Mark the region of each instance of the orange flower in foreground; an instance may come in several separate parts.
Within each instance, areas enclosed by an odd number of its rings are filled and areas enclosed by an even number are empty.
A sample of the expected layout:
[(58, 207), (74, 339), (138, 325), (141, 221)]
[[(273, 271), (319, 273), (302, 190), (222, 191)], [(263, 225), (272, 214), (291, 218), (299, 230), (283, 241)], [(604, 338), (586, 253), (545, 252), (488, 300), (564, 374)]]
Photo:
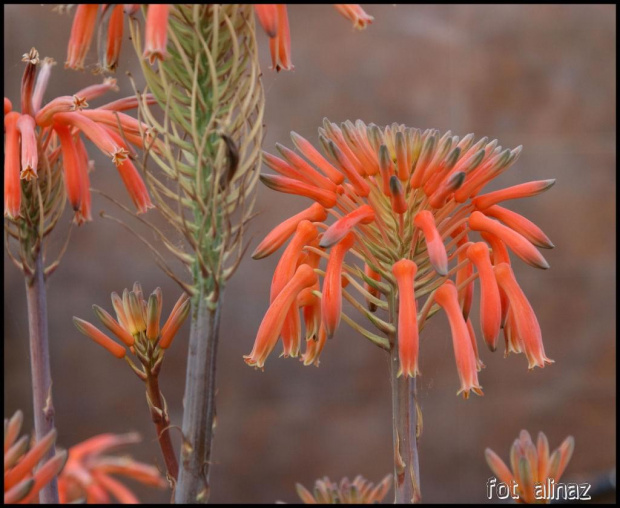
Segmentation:
[(23, 420), (23, 415), (22, 411), (17, 411), (11, 418), (4, 421), (4, 504), (27, 504), (38, 500), (38, 492), (56, 476), (65, 465), (67, 455), (66, 451), (59, 452), (53, 457), (44, 462), (42, 460), (55, 441), (57, 433), (54, 428), (37, 443), (32, 442), (27, 435), (18, 439)]
[(535, 445), (532, 440), (530, 435), (526, 430), (522, 430), (512, 446), (510, 452), (510, 469), (496, 453), (489, 448), (485, 450), (486, 461), (496, 477), (497, 482), (504, 482), (512, 490), (516, 482), (517, 503), (544, 503), (548, 505), (551, 501), (550, 494), (552, 485), (560, 480), (572, 456), (574, 449), (574, 439), (571, 435), (565, 439), (559, 447), (550, 454), (548, 438), (540, 431)]
[(156, 467), (136, 461), (128, 456), (118, 456), (106, 455), (112, 449), (129, 444), (136, 443), (142, 440), (137, 433), (121, 434), (113, 434), (109, 433), (95, 436), (74, 446), (69, 449), (69, 458), (58, 480), (59, 498), (62, 504), (77, 502), (84, 500), (89, 504), (109, 503), (116, 502), (124, 504), (135, 504), (139, 502), (135, 494), (112, 475), (121, 475), (147, 485), (161, 488), (166, 487), (167, 483), (162, 477)]
[[(245, 361), (260, 368), (282, 334), (285, 356), (296, 356), (296, 350), (288, 346), (306, 337), (307, 351), (302, 358), (305, 365), (318, 362), (317, 328), (330, 337), (335, 334), (342, 319), (370, 340), (387, 351), (398, 347), (401, 375), (414, 377), (420, 372), (418, 335), (430, 317), (443, 307), (450, 323), (461, 391), (466, 398), (471, 391), (482, 395), (477, 373), (482, 367), (470, 314), (476, 278), (480, 280), (480, 326), (485, 343), (492, 352), (503, 327), (507, 352), (524, 352), (531, 368), (553, 362), (545, 356), (539, 324), (509, 265), (511, 252), (531, 266), (545, 269), (549, 266), (536, 247), (554, 247), (544, 233), (527, 219), (498, 205), (503, 201), (537, 194), (551, 187), (553, 180), (536, 181), (483, 195), (484, 186), (512, 166), (522, 149), (506, 149), (485, 137), (476, 142), (472, 133), (461, 139), (449, 132), (442, 135), (435, 129), (423, 131), (396, 124), (383, 128), (349, 120), (339, 126), (326, 120), (318, 132), (323, 155), (298, 133), (290, 134), (301, 156), (277, 144), (282, 159), (266, 153), (265, 164), (278, 175), (261, 175), (262, 181), (273, 190), (303, 196), (315, 201), (311, 207), (278, 225), (257, 248), (253, 257), (260, 259), (279, 249), (304, 220), (306, 229), (312, 223), (320, 233), (304, 240), (296, 232), (274, 275), (278, 288), (290, 287), (289, 299), (274, 300), (263, 321), (252, 353)], [(292, 282), (295, 268), (298, 274), (304, 266), (325, 277), (319, 289), (303, 289), (312, 285), (309, 277), (303, 287)], [(364, 315), (383, 336), (373, 333), (342, 312), (343, 298)], [(283, 321), (299, 323), (299, 306), (304, 310), (305, 335), (298, 325), (282, 333)], [(313, 307), (309, 295), (322, 298), (320, 307)], [(326, 259), (325, 272), (316, 262)], [(360, 267), (346, 259), (360, 259)], [(482, 241), (472, 238), (479, 231)], [(296, 300), (293, 294), (305, 290)]]
[[(74, 220), (78, 225), (91, 220), (89, 172), (92, 168), (83, 140), (85, 138), (94, 144), (117, 166), (129, 193), (139, 213), (143, 213), (153, 206), (144, 182), (129, 158), (134, 152), (132, 144), (142, 147), (142, 137), (139, 130), (146, 131), (146, 126), (121, 111), (129, 106), (136, 107), (138, 102), (120, 101), (89, 110), (88, 101), (95, 100), (110, 91), (118, 90), (115, 79), (108, 78), (101, 84), (91, 86), (79, 91), (75, 95), (58, 97), (41, 106), (54, 60), (45, 58), (37, 76), (38, 52), (33, 48), (23, 59), (27, 64), (22, 83), (21, 112), (14, 111), (10, 102), (5, 97), (5, 111), (8, 103), (9, 111), (5, 115), (5, 216), (14, 219), (20, 216), (22, 181), (30, 182), (36, 180), (42, 172), (48, 178), (51, 169), (52, 177), (61, 169), (67, 197), (75, 213)], [(153, 99), (147, 96), (147, 103)]]

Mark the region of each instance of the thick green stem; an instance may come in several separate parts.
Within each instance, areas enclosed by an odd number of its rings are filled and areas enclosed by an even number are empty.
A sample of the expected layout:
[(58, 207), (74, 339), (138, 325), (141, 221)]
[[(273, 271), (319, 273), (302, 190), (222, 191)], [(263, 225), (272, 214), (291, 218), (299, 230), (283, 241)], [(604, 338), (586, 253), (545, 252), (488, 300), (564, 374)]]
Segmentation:
[[(34, 274), (30, 277), (26, 277), (26, 288), (28, 312), (30, 353), (36, 441), (40, 440), (54, 428), (54, 409), (52, 401), (52, 385), (49, 352), (46, 292), (43, 267), (42, 250), (38, 249), (34, 265)], [(58, 504), (58, 491), (56, 477), (40, 490), (39, 499), (41, 504)], [(55, 446), (53, 444), (43, 459), (52, 458), (55, 454)]]
[(216, 360), (222, 299), (221, 292), (215, 309), (210, 309), (203, 292), (192, 300), (191, 326), (187, 368), (182, 429), (183, 433), (183, 443), (181, 451), (181, 466), (175, 494), (175, 503), (180, 504), (188, 504), (207, 503), (210, 494), (209, 477), (215, 410), (215, 386)]
[[(391, 337), (390, 368), (392, 397), (394, 472), (394, 478), (395, 504), (410, 504), (420, 502), (421, 499), (417, 441), (418, 429), (421, 425), (420, 414), (418, 409), (416, 397), (416, 379), (404, 375), (398, 376), (399, 364), (399, 354), (396, 338), (398, 334), (397, 329), (395, 334)], [(397, 328), (398, 320), (398, 307), (396, 303), (396, 299), (393, 295), (389, 300), (390, 320)]]

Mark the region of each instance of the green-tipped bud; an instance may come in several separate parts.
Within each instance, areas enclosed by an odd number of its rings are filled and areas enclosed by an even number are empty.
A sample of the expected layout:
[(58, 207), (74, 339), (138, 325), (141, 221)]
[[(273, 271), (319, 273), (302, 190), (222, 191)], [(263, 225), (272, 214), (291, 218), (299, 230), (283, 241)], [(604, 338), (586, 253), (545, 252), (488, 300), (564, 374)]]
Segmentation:
[(189, 314), (190, 306), (190, 302), (187, 297), (183, 302), (170, 316), (162, 329), (159, 345), (162, 349), (167, 349), (171, 344), (177, 332)]
[(121, 326), (127, 330), (129, 330), (129, 326), (126, 315), (124, 310), (122, 298), (114, 291), (111, 295), (111, 301), (117, 317), (117, 320)]
[(152, 293), (149, 298), (147, 308), (147, 326), (146, 335), (148, 340), (153, 341), (157, 340), (159, 334), (159, 330), (160, 316), (161, 310), (159, 306), (159, 302), (156, 294)]
[(125, 348), (114, 341), (90, 323), (76, 317), (73, 317), (74, 324), (78, 330), (92, 340), (106, 349), (116, 357), (121, 358), (125, 357), (126, 352)]
[(141, 302), (137, 297), (136, 292), (135, 294), (132, 290), (129, 294), (129, 303), (133, 320), (136, 327), (137, 333), (146, 332), (146, 327), (145, 316), (144, 316), (142, 307)]
[(132, 346), (134, 343), (134, 338), (129, 331), (124, 328), (105, 310), (97, 305), (93, 305), (93, 309), (98, 318), (106, 328), (113, 333), (128, 346)]
[(128, 330), (133, 336), (139, 333), (138, 327), (135, 321), (130, 302), (129, 292), (126, 288), (123, 292), (122, 301), (122, 305), (124, 314), (126, 321)]

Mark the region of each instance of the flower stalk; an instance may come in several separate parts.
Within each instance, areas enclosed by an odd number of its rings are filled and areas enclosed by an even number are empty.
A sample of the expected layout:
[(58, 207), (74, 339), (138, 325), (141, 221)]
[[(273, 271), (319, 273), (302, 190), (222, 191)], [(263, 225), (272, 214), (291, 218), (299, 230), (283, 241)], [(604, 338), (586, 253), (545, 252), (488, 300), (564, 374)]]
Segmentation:
[[(36, 440), (40, 440), (54, 429), (54, 409), (52, 397), (52, 385), (49, 350), (47, 308), (42, 249), (38, 249), (34, 262), (34, 272), (31, 277), (25, 277), (27, 298), (29, 333), (29, 338), (35, 430)], [(39, 491), (39, 502), (43, 504), (58, 504), (58, 492), (57, 481), (55, 477)], [(52, 443), (43, 459), (51, 459), (55, 454), (55, 447)]]
[(141, 46), (140, 24), (134, 18), (130, 24), (135, 51), (140, 57), (148, 89), (163, 112), (164, 120), (144, 100), (140, 101), (140, 113), (149, 130), (162, 142), (147, 154), (161, 171), (146, 167), (147, 182), (158, 210), (186, 241), (186, 249), (179, 249), (178, 243), (159, 233), (164, 245), (183, 265), (191, 277), (190, 281), (166, 268), (167, 272), (191, 297), (191, 321), (182, 429), (183, 437), (175, 496), (175, 503), (206, 503), (209, 496), (209, 474), (215, 414), (215, 380), (220, 318), (226, 282), (234, 273), (245, 251), (243, 236), (245, 226), (252, 216), (253, 192), (258, 181), (264, 100), (260, 79), (252, 7), (247, 5), (171, 5), (165, 19), (157, 19), (152, 5), (146, 8), (145, 46)]

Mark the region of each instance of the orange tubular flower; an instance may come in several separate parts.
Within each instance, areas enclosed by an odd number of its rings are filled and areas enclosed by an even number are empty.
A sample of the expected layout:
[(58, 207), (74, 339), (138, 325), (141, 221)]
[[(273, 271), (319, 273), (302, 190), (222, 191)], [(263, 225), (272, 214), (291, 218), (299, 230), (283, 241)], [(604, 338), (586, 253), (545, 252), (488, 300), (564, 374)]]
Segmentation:
[(477, 374), (477, 363), (467, 325), (463, 317), (458, 304), (458, 295), (455, 287), (453, 281), (446, 281), (435, 293), (435, 300), (445, 311), (448, 317), (452, 333), (453, 343), (457, 367), (461, 383), (461, 388), (457, 393), (457, 395), (463, 392), (464, 398), (468, 398), (470, 390), (479, 395), (483, 395), (481, 387), (479, 386)]
[(17, 125), (20, 118), (20, 114), (16, 112), (10, 112), (4, 117), (5, 135), (5, 153), (4, 176), (4, 215), (14, 219), (20, 215), (21, 197), (20, 174), (20, 133)]
[(438, 232), (436, 227), (434, 218), (432, 213), (426, 209), (416, 214), (414, 220), (414, 224), (422, 230), (426, 243), (430, 261), (433, 266), (439, 275), (446, 275), (448, 270), (448, 260), (446, 250), (441, 237)]
[(550, 488), (553, 483), (558, 483), (573, 454), (575, 442), (572, 436), (567, 437), (551, 455), (548, 440), (544, 433), (539, 432), (536, 445), (527, 430), (522, 430), (512, 446), (510, 452), (510, 462), (512, 471), (492, 449), (486, 447), (485, 456), (487, 463), (499, 482), (503, 482), (511, 486), (516, 484), (517, 502), (530, 504), (541, 503), (549, 504), (551, 501)]
[(399, 303), (398, 312), (398, 341), (400, 365), (400, 369), (399, 374), (403, 374), (406, 376), (414, 377), (419, 374), (418, 364), (419, 342), (419, 333), (417, 321), (417, 313), (413, 283), (417, 270), (417, 266), (413, 261), (406, 259), (402, 259), (393, 265), (392, 270), (398, 285), (398, 299)]
[(539, 227), (524, 217), (514, 212), (497, 205), (493, 205), (485, 209), (483, 213), (487, 216), (493, 217), (498, 219), (511, 229), (520, 234), (537, 247), (549, 249), (555, 247), (551, 241)]
[(285, 320), (287, 310), (290, 308), (299, 293), (305, 288), (313, 285), (317, 279), (313, 269), (306, 265), (301, 265), (297, 270), (292, 278), (280, 292), (270, 306), (260, 326), (254, 347), (250, 355), (244, 356), (245, 361), (249, 365), (262, 368), (267, 357), (275, 346)]
[(511, 312), (519, 339), (522, 344), (529, 363), (528, 366), (530, 370), (536, 366), (543, 367), (547, 363), (553, 363), (553, 361), (546, 357), (544, 350), (541, 331), (535, 314), (527, 299), (515, 279), (512, 270), (508, 264), (501, 263), (494, 268), (498, 284), (502, 287), (509, 299)]
[[(470, 317), (475, 279), (480, 277), (481, 295), (480, 325), (483, 340), (495, 351), (500, 328), (504, 327), (507, 351), (525, 353), (531, 366), (547, 363), (534, 314), (512, 277), (502, 274), (510, 261), (506, 246), (527, 262), (542, 269), (549, 266), (533, 244), (552, 248), (551, 242), (529, 221), (492, 203), (481, 212), (474, 201), (486, 184), (512, 166), (522, 149), (505, 149), (486, 137), (476, 141), (472, 133), (460, 138), (434, 129), (423, 131), (396, 124), (384, 127), (359, 121), (335, 124), (325, 119), (318, 131), (322, 154), (298, 133), (290, 133), (298, 154), (277, 144), (283, 159), (266, 154), (265, 163), (279, 175), (261, 175), (262, 181), (270, 188), (307, 197), (315, 201), (316, 216), (310, 207), (277, 226), (255, 250), (255, 257), (263, 258), (281, 247), (302, 220), (311, 220), (321, 233), (305, 243), (295, 236), (285, 250), (274, 274), (269, 321), (265, 316), (248, 363), (262, 367), (283, 328), (285, 355), (301, 334), (298, 307), (303, 309), (307, 349), (302, 358), (305, 365), (315, 363), (317, 314), (328, 339), (335, 333), (341, 319), (382, 349), (392, 352), (398, 371), (413, 378), (418, 372), (418, 336), (428, 319), (444, 306), (451, 325), (457, 367), (465, 397), (472, 391), (482, 394), (476, 373), (483, 367)], [(323, 277), (320, 313), (312, 297), (317, 287), (311, 287), (280, 308), (282, 324), (275, 321), (275, 297), (289, 281), (295, 268), (305, 266)], [(342, 312), (343, 296), (381, 333), (373, 333)], [(500, 195), (503, 199), (529, 195), (536, 186), (528, 183), (525, 191), (513, 188)], [(361, 260), (360, 266), (344, 263), (344, 256), (354, 245), (352, 260)], [(479, 232), (483, 242), (471, 237)], [(322, 272), (319, 261), (327, 264)], [(375, 315), (378, 307), (386, 311)], [(324, 176), (337, 187), (330, 186)]]
[(108, 5), (107, 8), (112, 10), (107, 22), (108, 24), (106, 46), (103, 63), (103, 68), (108, 71), (114, 71), (118, 65), (118, 61), (122, 44), (123, 34), (124, 12), (124, 8), (122, 4), (116, 5)]
[[(287, 70), (291, 70), (294, 68), (291, 62), (291, 49), (290, 32), (286, 5), (282, 4), (275, 4), (276, 16), (276, 31), (275, 36), (270, 36), (269, 45), (272, 58), (272, 68), (278, 72), (282, 69)], [(272, 29), (271, 20), (267, 28)]]
[(323, 222), (327, 217), (327, 213), (324, 207), (317, 203), (313, 203), (309, 208), (284, 221), (270, 232), (254, 251), (252, 255), (252, 259), (261, 259), (268, 256), (280, 248), (290, 237), (296, 229), (299, 223), (304, 220)]
[(368, 205), (364, 205), (343, 217), (338, 220), (333, 224), (329, 228), (323, 235), (319, 245), (324, 248), (329, 248), (338, 242), (347, 235), (352, 228), (359, 224), (368, 224), (374, 221), (375, 215), (374, 210)]
[(128, 456), (121, 457), (105, 454), (112, 449), (129, 444), (136, 443), (142, 439), (135, 433), (127, 434), (100, 434), (69, 448), (69, 459), (58, 480), (59, 498), (61, 504), (74, 503), (81, 499), (86, 499), (86, 503), (112, 503), (112, 498), (123, 504), (136, 504), (140, 501), (130, 490), (110, 475), (115, 474), (122, 475), (150, 486), (161, 488), (166, 487), (166, 482), (161, 476), (157, 468), (153, 466), (139, 462)]
[(544, 269), (548, 269), (549, 265), (540, 252), (524, 237), (510, 228), (488, 218), (481, 212), (476, 211), (471, 214), (469, 221), (469, 227), (475, 231), (483, 231), (491, 233), (495, 235), (499, 238), (519, 257), (524, 261), (532, 266)]
[(95, 29), (99, 4), (79, 4), (76, 10), (70, 37), (68, 48), (68, 56), (64, 67), (79, 70), (84, 69), (84, 61), (91, 44), (92, 39)]
[(328, 338), (332, 337), (339, 325), (341, 317), (342, 301), (342, 285), (341, 278), (343, 261), (346, 254), (353, 245), (355, 241), (355, 235), (349, 232), (343, 239), (338, 242), (332, 251), (328, 262), (323, 286), (321, 311), (322, 317), (322, 322), (325, 328)]
[(149, 4), (147, 12), (145, 34), (145, 48), (143, 57), (148, 60), (151, 65), (157, 60), (163, 60), (167, 55), (166, 47), (167, 43), (168, 20), (170, 5), (166, 4)]
[(479, 275), (481, 293), (480, 302), (480, 320), (483, 337), (485, 342), (491, 351), (495, 351), (501, 323), (501, 302), (497, 283), (489, 255), (489, 250), (487, 244), (483, 242), (479, 242), (468, 247), (466, 255), (476, 267)]

